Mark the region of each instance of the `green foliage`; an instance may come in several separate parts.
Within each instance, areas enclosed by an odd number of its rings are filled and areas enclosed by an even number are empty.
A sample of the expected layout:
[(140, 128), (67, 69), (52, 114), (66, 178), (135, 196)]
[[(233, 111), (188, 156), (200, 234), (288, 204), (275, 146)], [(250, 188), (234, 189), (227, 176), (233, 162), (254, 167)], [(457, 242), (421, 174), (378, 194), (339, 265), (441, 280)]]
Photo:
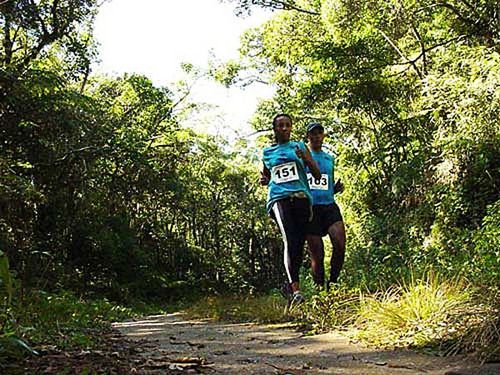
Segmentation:
[(15, 308), (17, 317), (17, 328), (24, 338), (35, 345), (53, 345), (59, 348), (75, 346), (92, 346), (92, 338), (86, 331), (107, 326), (109, 322), (122, 320), (133, 315), (132, 310), (112, 303), (106, 300), (84, 300), (69, 292), (55, 294), (39, 291), (33, 293), (17, 303)]
[[(258, 277), (258, 270), (274, 276), (276, 265), (264, 259), (269, 256), (276, 257), (277, 246), (266, 246), (276, 238), (260, 230), (267, 219), (261, 203), (262, 197), (251, 179), (256, 178), (246, 159), (237, 160), (237, 154), (223, 151), (228, 148), (207, 137), (197, 135), (178, 125), (179, 103), (186, 100), (190, 90), (184, 86), (177, 88), (155, 87), (148, 78), (134, 74), (115, 78), (78, 75), (66, 50), (76, 42), (89, 48), (78, 50), (90, 60), (92, 56), (92, 42), (85, 33), (72, 34), (75, 25), (91, 17), (94, 2), (44, 2), (39, 5), (43, 14), (40, 19), (25, 23), (18, 11), (2, 14), (3, 20), (27, 28), (37, 28), (38, 22), (57, 22), (58, 12), (67, 12), (70, 25), (44, 44), (44, 54), (36, 50), (36, 43), (26, 45), (27, 49), (33, 48), (33, 57), (25, 61), (6, 59), (0, 77), (5, 93), (0, 98), (0, 115), (3, 119), (0, 167), (0, 206), (2, 210), (0, 245), (7, 252), (24, 288), (60, 289), (68, 288), (79, 293), (104, 295), (115, 300), (131, 302), (134, 298), (178, 299), (194, 285), (201, 288), (238, 287), (245, 281), (247, 289), (266, 286)], [(247, 210), (247, 217), (239, 222), (257, 229), (233, 228), (238, 219), (226, 220), (242, 209)], [(45, 12), (54, 6), (54, 19), (45, 19)], [(85, 72), (87, 61), (80, 61), (79, 69)], [(16, 70), (18, 62), (25, 65), (22, 74)], [(2, 37), (7, 41), (10, 34), (3, 29)], [(193, 67), (185, 63), (184, 70), (194, 72)], [(240, 272), (238, 268), (250, 263), (251, 267)]]
[(13, 289), (13, 281), (10, 272), (9, 262), (7, 256), (4, 252), (0, 250), (0, 288), (2, 289), (2, 293), (0, 294), (1, 298), (1, 306), (10, 306), (12, 299), (14, 290)]
[(240, 69), (240, 67), (238, 63), (234, 61), (229, 61), (215, 68), (212, 74), (215, 80), (223, 84), (224, 86), (229, 87), (235, 83), (235, 79)]
[(49, 49), (59, 49), (72, 71), (71, 77), (77, 76), (88, 71), (91, 58), (89, 34), (91, 27), (90, 23), (97, 9), (98, 2), (93, 0), (66, 0), (60, 1), (48, 0), (39, 2), (23, 1), (12, 2), (8, 1), (0, 3), (2, 31), (0, 35), (1, 46), (0, 53), (0, 63), (2, 68), (7, 68), (20, 72), (31, 64), (36, 63), (38, 59), (43, 58), (50, 54)]
[[(255, 116), (254, 126), (258, 130), (264, 130), (276, 111), (292, 113), (299, 129), (309, 120), (322, 121), (329, 136), (328, 144), (337, 154), (337, 175), (347, 182), (345, 192), (336, 199), (341, 206), (347, 229), (347, 254), (342, 281), (350, 286), (379, 293), (350, 300), (348, 291), (313, 295), (304, 310), (304, 317), (317, 331), (342, 326), (348, 317), (357, 317), (358, 336), (375, 345), (438, 347), (448, 353), (477, 350), (489, 357), (498, 352), (498, 311), (495, 307), (499, 280), (498, 247), (498, 185), (500, 169), (499, 98), (498, 3), (493, 1), (470, 2), (454, 1), (443, 3), (410, 0), (397, 2), (333, 0), (293, 2), (302, 9), (314, 9), (314, 13), (306, 14), (298, 10), (277, 13), (273, 20), (243, 35), (239, 76), (243, 80), (256, 72), (276, 86), (276, 97), (261, 104)], [(422, 277), (399, 287), (391, 287), (414, 274), (425, 275), (428, 269), (438, 270), (440, 277)], [(465, 288), (456, 275), (463, 275), (473, 287)], [(256, 2), (257, 6), (275, 7), (272, 2)], [(237, 1), (244, 9), (249, 2)]]
[(111, 321), (118, 321), (135, 315), (132, 309), (113, 304), (106, 300), (84, 300), (69, 292), (63, 292), (56, 294), (39, 291), (34, 291), (22, 297), (15, 298), (12, 305), (2, 313), (0, 321), (0, 367), (9, 361), (18, 361), (29, 355), (38, 355), (38, 351), (32, 348), (41, 348), (49, 346), (59, 350), (76, 347), (85, 348), (93, 348), (98, 344), (99, 336), (94, 333), (107, 327)]
[(498, 287), (500, 279), (500, 200), (490, 206), (487, 214), (483, 219), (483, 224), (481, 228), (477, 230), (473, 237), (474, 245), (474, 249), (472, 253), (470, 264), (470, 269), (473, 274), (477, 275), (477, 279), (481, 281), (484, 285), (492, 286), (493, 288)]
[[(90, 30), (97, 2), (87, 1), (2, 2), (2, 29), (0, 33), (2, 50), (0, 110), (2, 121), (0, 153), (0, 209), (0, 247), (7, 253), (23, 287), (55, 290), (68, 288), (79, 293), (104, 295), (115, 300), (131, 301), (137, 298), (179, 299), (191, 286), (206, 288), (239, 286), (245, 274), (249, 290), (258, 280), (258, 270), (274, 275), (274, 263), (266, 261), (264, 252), (274, 253), (275, 248), (268, 246), (268, 237), (259, 230), (234, 229), (227, 217), (249, 206), (248, 216), (240, 222), (261, 229), (266, 219), (265, 211), (252, 208), (261, 206), (261, 198), (252, 182), (254, 175), (246, 159), (230, 163), (237, 156), (223, 151), (229, 147), (180, 127), (177, 116), (183, 114), (181, 103), (187, 102), (190, 88), (184, 84), (173, 88), (155, 87), (147, 77), (136, 75), (110, 78), (91, 75), (89, 67), (95, 52)], [(251, 269), (238, 272), (237, 268), (247, 264), (247, 250), (251, 259)], [(183, 67), (189, 74), (201, 74), (187, 62)]]

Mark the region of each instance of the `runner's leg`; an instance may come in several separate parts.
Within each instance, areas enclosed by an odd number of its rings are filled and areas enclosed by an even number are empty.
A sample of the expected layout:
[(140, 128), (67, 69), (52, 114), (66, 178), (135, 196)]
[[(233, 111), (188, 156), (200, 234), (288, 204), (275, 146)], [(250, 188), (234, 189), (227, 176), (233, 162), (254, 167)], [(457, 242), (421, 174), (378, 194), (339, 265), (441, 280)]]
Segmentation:
[(332, 244), (332, 254), (330, 268), (330, 276), (329, 283), (336, 283), (338, 279), (341, 270), (343, 266), (345, 254), (345, 245), (346, 239), (344, 223), (341, 221), (337, 221), (329, 227), (328, 231)]
[(275, 218), (282, 235), (284, 247), (284, 262), (286, 274), (293, 291), (298, 290), (299, 284), (299, 270), (302, 257), (302, 249), (304, 242), (303, 228), (299, 224), (301, 223), (297, 219), (296, 214), (297, 216), (295, 205), (298, 200), (283, 199), (275, 203), (272, 208)]
[(295, 238), (296, 242), (294, 245), (294, 251), (292, 255), (294, 271), (297, 273), (297, 281), (291, 284), (293, 292), (300, 291), (299, 278), (300, 268), (303, 262), (303, 252), (306, 236), (307, 224), (309, 223), (312, 216), (312, 209), (309, 200), (305, 198), (300, 199), (294, 199), (293, 203), (296, 234)]
[(321, 236), (310, 234), (306, 236), (309, 251), (311, 258), (311, 264), (312, 274), (314, 282), (317, 286), (323, 287), (325, 279), (324, 260), (324, 246), (323, 241)]

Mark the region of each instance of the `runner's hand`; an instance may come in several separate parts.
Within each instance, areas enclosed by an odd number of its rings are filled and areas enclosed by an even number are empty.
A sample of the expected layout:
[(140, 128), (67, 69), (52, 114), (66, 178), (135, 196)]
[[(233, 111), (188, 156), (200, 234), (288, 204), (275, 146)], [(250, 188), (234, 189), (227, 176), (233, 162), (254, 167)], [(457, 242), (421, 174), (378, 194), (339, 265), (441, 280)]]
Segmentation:
[(298, 147), (297, 145), (295, 150), (296, 154), (300, 159), (305, 160), (306, 158), (305, 152), (299, 148), (299, 145)]
[(312, 158), (311, 158), (309, 153), (304, 151), (297, 146), (296, 147), (295, 152), (298, 157), (308, 164), (312, 162)]
[(335, 184), (334, 189), (334, 194), (338, 193), (342, 193), (344, 190), (344, 186), (340, 179), (339, 178)]

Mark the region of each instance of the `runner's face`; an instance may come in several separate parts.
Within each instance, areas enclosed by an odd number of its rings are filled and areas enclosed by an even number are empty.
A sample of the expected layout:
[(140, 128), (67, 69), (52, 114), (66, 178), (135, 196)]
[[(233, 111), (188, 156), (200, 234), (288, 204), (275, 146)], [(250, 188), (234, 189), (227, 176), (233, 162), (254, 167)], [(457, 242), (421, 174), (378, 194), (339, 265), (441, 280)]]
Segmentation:
[(323, 130), (319, 128), (315, 128), (307, 134), (307, 137), (311, 146), (311, 148), (316, 149), (321, 147), (324, 139), (325, 135)]
[(275, 124), (273, 129), (276, 137), (277, 142), (280, 143), (288, 142), (290, 139), (290, 137), (292, 126), (291, 122), (289, 118), (284, 116), (283, 116), (276, 118)]

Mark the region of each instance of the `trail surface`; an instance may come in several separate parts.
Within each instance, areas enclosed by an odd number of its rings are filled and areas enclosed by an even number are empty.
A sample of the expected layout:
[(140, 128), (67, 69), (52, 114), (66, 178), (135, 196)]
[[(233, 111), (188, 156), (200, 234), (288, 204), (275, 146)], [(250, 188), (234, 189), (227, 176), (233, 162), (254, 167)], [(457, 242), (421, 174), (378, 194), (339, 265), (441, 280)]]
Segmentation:
[(192, 320), (180, 313), (164, 315), (150, 316), (140, 320), (113, 324), (129, 339), (141, 340), (145, 343), (142, 355), (146, 357), (146, 367), (151, 374), (194, 374), (199, 373), (214, 374), (279, 374), (283, 375), (322, 374), (354, 374), (371, 375), (380, 374), (397, 375), (401, 374), (464, 375), (487, 375), (500, 374), (500, 365), (494, 364), (480, 366), (472, 360), (462, 356), (445, 358), (416, 353), (411, 351), (384, 351), (366, 348), (360, 345), (350, 343), (348, 339), (338, 333), (331, 333), (312, 336), (305, 336), (290, 325), (266, 325), (250, 323), (237, 324), (216, 322), (209, 320)]

